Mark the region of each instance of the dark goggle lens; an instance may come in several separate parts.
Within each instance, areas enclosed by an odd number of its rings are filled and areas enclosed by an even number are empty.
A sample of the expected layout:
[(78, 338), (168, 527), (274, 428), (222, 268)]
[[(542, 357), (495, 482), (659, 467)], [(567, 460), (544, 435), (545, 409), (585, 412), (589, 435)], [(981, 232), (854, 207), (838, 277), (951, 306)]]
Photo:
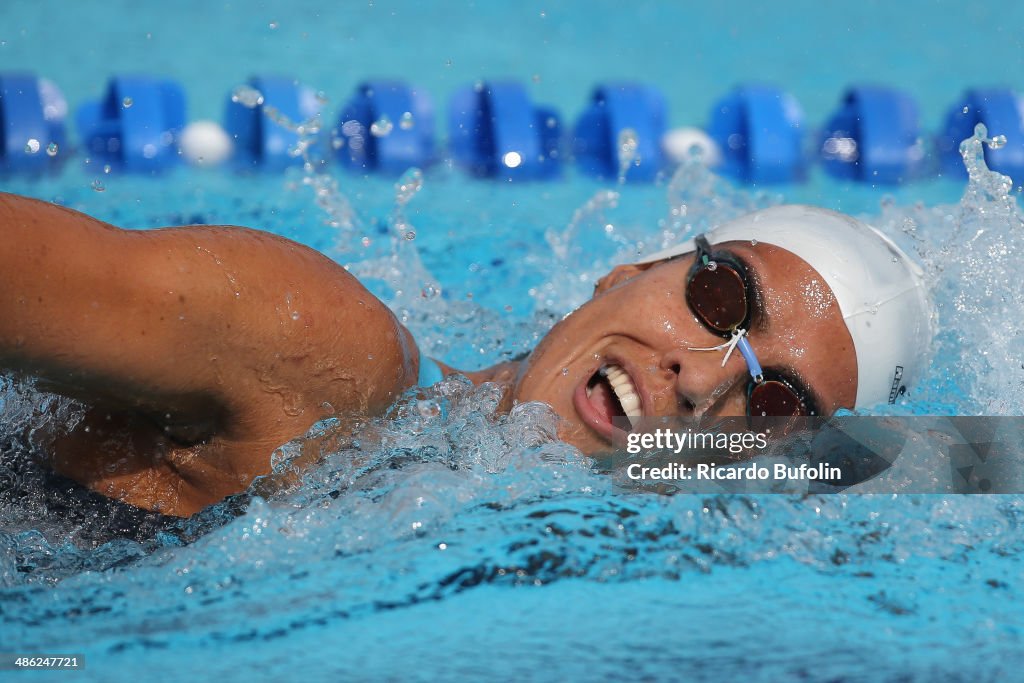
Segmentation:
[(714, 267), (705, 265), (698, 270), (691, 276), (686, 289), (686, 298), (691, 308), (706, 326), (723, 335), (728, 334), (735, 328), (743, 323), (747, 315), (748, 307), (745, 283), (741, 275), (732, 267), (718, 262)]
[(791, 387), (780, 381), (770, 380), (754, 385), (750, 392), (748, 405), (749, 415), (756, 417), (764, 416), (777, 417), (806, 416), (808, 412), (805, 404)]

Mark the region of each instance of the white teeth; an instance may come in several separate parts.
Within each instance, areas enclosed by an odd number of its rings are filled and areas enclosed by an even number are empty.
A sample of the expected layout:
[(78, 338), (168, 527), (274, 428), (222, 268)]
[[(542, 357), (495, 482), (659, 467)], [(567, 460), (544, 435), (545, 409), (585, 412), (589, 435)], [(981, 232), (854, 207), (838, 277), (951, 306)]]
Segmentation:
[(617, 365), (609, 365), (601, 371), (608, 380), (621, 405), (626, 416), (630, 422), (631, 426), (635, 426), (642, 416), (641, 403), (636, 388), (627, 372)]

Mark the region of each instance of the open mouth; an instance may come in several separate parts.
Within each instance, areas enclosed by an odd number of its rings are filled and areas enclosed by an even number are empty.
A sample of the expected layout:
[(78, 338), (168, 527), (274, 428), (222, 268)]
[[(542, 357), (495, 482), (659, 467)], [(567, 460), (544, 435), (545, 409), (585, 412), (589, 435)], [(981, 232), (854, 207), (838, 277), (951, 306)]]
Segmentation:
[(586, 399), (598, 419), (611, 425), (614, 418), (627, 418), (631, 427), (637, 425), (643, 414), (639, 394), (634, 383), (627, 372), (618, 365), (610, 364), (602, 367), (591, 377), (586, 386)]

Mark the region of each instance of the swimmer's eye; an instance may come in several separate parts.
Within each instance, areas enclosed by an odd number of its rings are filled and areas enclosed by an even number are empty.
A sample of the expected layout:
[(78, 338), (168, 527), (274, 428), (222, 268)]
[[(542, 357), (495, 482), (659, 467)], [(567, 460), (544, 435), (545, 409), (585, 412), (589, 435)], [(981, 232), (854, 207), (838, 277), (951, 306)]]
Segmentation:
[(748, 386), (748, 415), (754, 417), (811, 417), (819, 414), (811, 395), (801, 383), (775, 371), (767, 371), (760, 378), (760, 382), (753, 378)]
[(752, 289), (744, 266), (729, 254), (722, 252), (712, 254), (710, 245), (702, 234), (696, 238), (697, 260), (687, 280), (685, 292), (687, 303), (699, 320), (711, 331), (719, 336), (729, 337), (735, 329), (748, 329), (751, 316)]

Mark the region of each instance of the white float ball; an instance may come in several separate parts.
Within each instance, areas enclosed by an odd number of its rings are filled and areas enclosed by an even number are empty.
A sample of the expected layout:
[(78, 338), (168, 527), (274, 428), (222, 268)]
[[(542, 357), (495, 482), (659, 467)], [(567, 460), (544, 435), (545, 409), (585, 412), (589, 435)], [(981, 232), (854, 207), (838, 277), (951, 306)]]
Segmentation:
[(220, 164), (230, 156), (233, 147), (231, 138), (219, 124), (213, 121), (204, 120), (194, 122), (186, 126), (179, 137), (179, 147), (184, 158), (190, 163), (195, 165), (210, 166)]
[(681, 127), (669, 131), (662, 137), (662, 144), (663, 150), (669, 159), (678, 164), (691, 160), (696, 152), (707, 166), (718, 166), (722, 160), (722, 156), (718, 146), (712, 138), (699, 128), (689, 127)]

